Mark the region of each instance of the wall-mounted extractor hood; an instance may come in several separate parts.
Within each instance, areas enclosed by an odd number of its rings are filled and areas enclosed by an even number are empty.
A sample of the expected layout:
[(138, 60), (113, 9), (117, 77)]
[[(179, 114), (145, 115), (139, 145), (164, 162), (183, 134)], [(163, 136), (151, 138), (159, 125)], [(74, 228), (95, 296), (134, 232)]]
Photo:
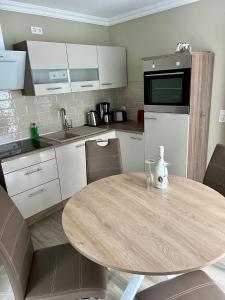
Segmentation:
[(5, 50), (4, 47), (4, 43), (1, 28), (0, 26), (0, 90), (19, 90), (24, 88), (24, 78), (25, 68), (26, 52), (22, 51), (17, 51)]

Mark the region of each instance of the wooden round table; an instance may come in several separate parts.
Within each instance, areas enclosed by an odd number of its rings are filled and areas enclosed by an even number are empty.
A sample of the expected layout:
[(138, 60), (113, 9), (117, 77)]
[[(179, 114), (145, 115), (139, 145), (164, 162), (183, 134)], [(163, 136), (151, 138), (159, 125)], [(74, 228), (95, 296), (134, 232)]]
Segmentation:
[(202, 184), (183, 177), (170, 176), (168, 189), (160, 190), (153, 187), (147, 190), (146, 185), (146, 175), (142, 173), (130, 173), (105, 178), (90, 184), (72, 197), (68, 202), (64, 210), (62, 220), (64, 230), (70, 242), (81, 254), (101, 265), (121, 271), (137, 274), (154, 275), (163, 275), (183, 273), (202, 268), (215, 262), (224, 256), (225, 252), (225, 198), (214, 190)]

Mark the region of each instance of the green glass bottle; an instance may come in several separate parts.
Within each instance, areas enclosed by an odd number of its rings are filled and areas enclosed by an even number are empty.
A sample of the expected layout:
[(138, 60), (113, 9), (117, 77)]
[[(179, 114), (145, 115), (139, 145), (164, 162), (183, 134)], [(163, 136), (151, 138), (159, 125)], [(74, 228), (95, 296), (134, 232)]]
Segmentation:
[(37, 125), (35, 123), (31, 123), (30, 130), (31, 128), (31, 138), (35, 140), (39, 139), (39, 133)]

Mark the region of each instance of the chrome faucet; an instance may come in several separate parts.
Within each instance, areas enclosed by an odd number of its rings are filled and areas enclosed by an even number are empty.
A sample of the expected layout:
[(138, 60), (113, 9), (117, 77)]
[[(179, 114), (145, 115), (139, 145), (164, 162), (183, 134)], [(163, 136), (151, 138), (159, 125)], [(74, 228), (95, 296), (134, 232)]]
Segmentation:
[(67, 118), (66, 112), (65, 108), (61, 108), (60, 111), (61, 120), (63, 129), (65, 131), (67, 131), (72, 128), (72, 121), (71, 119), (70, 124), (68, 123)]

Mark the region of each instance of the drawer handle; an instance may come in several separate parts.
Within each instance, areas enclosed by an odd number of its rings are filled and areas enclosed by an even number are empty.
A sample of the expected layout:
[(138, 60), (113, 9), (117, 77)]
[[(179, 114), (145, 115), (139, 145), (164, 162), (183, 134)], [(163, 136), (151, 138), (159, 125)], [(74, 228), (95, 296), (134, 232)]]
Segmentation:
[(34, 170), (28, 171), (23, 175), (28, 175), (44, 170), (40, 167)]
[(81, 87), (93, 87), (93, 85), (92, 84), (89, 84), (85, 85), (81, 85)]
[(83, 144), (76, 145), (76, 148), (79, 148), (85, 146), (85, 143), (81, 143)]
[(50, 87), (52, 88), (48, 88), (46, 89), (50, 91), (53, 90), (58, 90), (63, 88), (61, 87)]
[(38, 190), (35, 192), (29, 194), (28, 197), (32, 197), (36, 195), (47, 191), (46, 189), (42, 188), (43, 189)]
[(107, 86), (112, 85), (112, 83), (103, 83), (100, 85)]
[(157, 118), (155, 117), (145, 117), (145, 119), (153, 120), (157, 120)]
[(142, 138), (138, 137), (136, 137), (130, 136), (130, 138), (135, 140), (142, 141)]

